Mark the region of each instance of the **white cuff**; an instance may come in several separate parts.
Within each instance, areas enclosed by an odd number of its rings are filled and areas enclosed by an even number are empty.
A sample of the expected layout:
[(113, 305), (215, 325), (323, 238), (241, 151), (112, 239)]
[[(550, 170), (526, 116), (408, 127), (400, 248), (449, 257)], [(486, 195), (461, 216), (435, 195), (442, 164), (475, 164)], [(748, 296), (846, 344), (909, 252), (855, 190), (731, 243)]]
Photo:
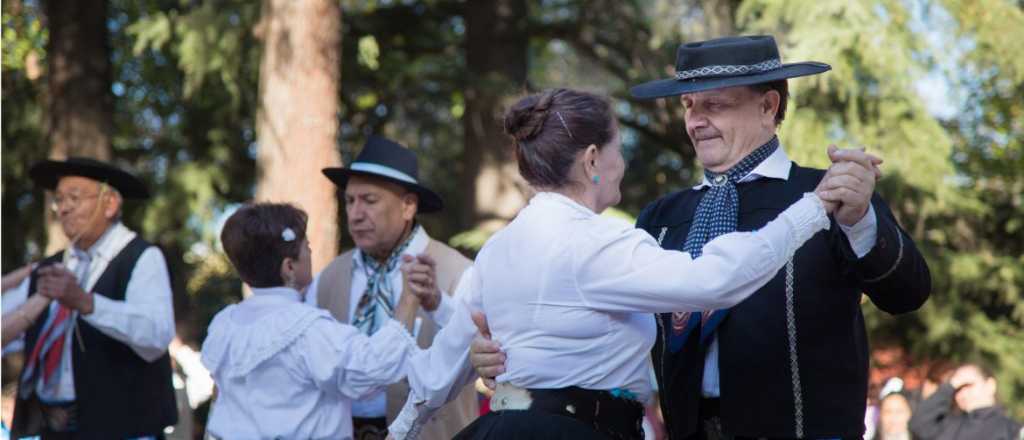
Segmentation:
[(872, 204), (869, 204), (869, 208), (864, 217), (852, 226), (847, 226), (840, 223), (839, 225), (841, 229), (846, 235), (854, 252), (858, 258), (862, 258), (869, 253), (876, 243), (877, 233), (877, 219), (875, 211)]
[(446, 292), (442, 291), (440, 293), (440, 301), (438, 307), (433, 311), (426, 312), (438, 327), (444, 327), (449, 321), (454, 312), (454, 308), (451, 304), (451, 300), (448, 296)]
[[(413, 348), (418, 349), (418, 347), (415, 335), (409, 332), (405, 325), (399, 321), (392, 318), (387, 320), (375, 334), (371, 338), (376, 338), (378, 334), (385, 332), (394, 333), (398, 339), (400, 339), (405, 343), (409, 344)], [(388, 340), (392, 339), (389, 335), (384, 338)]]
[(792, 239), (787, 241), (786, 247), (783, 251), (786, 260), (790, 259), (799, 247), (803, 245), (809, 238), (821, 230), (828, 230), (830, 226), (830, 221), (820, 198), (815, 193), (805, 193), (802, 199), (792, 205), (780, 214), (789, 224), (793, 229)]
[[(428, 416), (432, 412), (423, 405), (415, 403), (410, 394), (402, 409), (389, 426), (388, 431), (389, 435), (393, 436), (395, 440), (412, 439), (418, 438), (423, 425), (422, 421), (428, 418), (423, 416)], [(421, 415), (421, 411), (426, 412)]]

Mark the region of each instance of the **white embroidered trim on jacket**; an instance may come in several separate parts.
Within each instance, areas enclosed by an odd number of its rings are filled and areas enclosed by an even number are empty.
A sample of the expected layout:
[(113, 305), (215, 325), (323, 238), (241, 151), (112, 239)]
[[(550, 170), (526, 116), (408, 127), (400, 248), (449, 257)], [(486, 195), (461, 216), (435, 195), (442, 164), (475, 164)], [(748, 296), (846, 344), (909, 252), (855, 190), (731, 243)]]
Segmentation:
[(795, 435), (798, 439), (803, 437), (803, 407), (797, 348), (797, 330), (795, 320), (794, 297), (794, 265), (792, 257), (787, 263), (785, 284), (786, 292), (786, 315), (790, 361), (790, 365), (792, 377), (792, 386), (794, 403)]

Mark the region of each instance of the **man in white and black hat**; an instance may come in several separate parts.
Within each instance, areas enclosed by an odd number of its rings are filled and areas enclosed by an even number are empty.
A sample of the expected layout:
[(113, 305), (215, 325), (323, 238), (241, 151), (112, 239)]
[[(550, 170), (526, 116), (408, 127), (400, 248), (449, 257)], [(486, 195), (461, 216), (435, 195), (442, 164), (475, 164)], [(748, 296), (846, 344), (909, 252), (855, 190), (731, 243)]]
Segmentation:
[[(330, 311), (337, 320), (359, 327), (366, 334), (373, 334), (393, 313), (403, 289), (402, 262), (410, 268), (408, 288), (415, 289), (424, 310), (417, 319), (417, 341), (422, 348), (429, 348), (439, 325), (446, 323), (452, 312), (448, 297), (469, 287), (471, 261), (443, 243), (432, 239), (416, 220), (418, 214), (442, 211), (444, 205), (440, 196), (419, 182), (417, 157), (413, 151), (382, 137), (372, 135), (358, 156), (347, 168), (326, 168), (322, 172), (343, 190), (348, 231), (357, 247), (336, 257), (312, 282), (306, 300)], [(407, 398), (408, 387), (404, 381), (389, 387), (387, 391), (353, 403), (352, 412), (355, 438), (365, 439), (384, 438), (388, 426), (401, 409)], [(421, 433), (423, 439), (450, 439), (479, 415), (477, 397), (473, 386), (467, 386), (455, 400), (440, 411)]]
[[(754, 438), (862, 438), (867, 391), (868, 347), (860, 304), (862, 291), (881, 309), (894, 315), (918, 309), (929, 296), (931, 283), (928, 267), (909, 236), (901, 229), (885, 201), (874, 192), (876, 161), (861, 150), (831, 150), (829, 200), (839, 203), (831, 228), (808, 241), (776, 277), (745, 301), (728, 310), (665, 314), (659, 317), (659, 336), (652, 354), (669, 436), (680, 439)], [(630, 90), (635, 98), (679, 97), (684, 105), (686, 128), (705, 172), (700, 185), (664, 196), (644, 209), (636, 224), (656, 237), (663, 247), (699, 254), (706, 241), (726, 232), (757, 230), (805, 192), (813, 191), (827, 171), (802, 167), (789, 159), (775, 132), (785, 117), (789, 78), (823, 73), (831, 67), (814, 61), (782, 65), (774, 38), (767, 36), (745, 36), (682, 44), (677, 51), (676, 77), (642, 84)]]
[(3, 308), (5, 313), (25, 302), (30, 295), (44, 295), (54, 301), (27, 329), (24, 336), (25, 364), (21, 374), (12, 427), (12, 438), (39, 435), (44, 439), (89, 438), (161, 438), (165, 428), (175, 424), (177, 415), (167, 347), (175, 333), (169, 272), (162, 252), (120, 222), (123, 198), (148, 198), (147, 188), (137, 177), (108, 164), (86, 158), (71, 158), (65, 161), (44, 161), (30, 168), (30, 176), (38, 186), (54, 192), (53, 208), (70, 243), (68, 248), (43, 260), (18, 287), (4, 295)]

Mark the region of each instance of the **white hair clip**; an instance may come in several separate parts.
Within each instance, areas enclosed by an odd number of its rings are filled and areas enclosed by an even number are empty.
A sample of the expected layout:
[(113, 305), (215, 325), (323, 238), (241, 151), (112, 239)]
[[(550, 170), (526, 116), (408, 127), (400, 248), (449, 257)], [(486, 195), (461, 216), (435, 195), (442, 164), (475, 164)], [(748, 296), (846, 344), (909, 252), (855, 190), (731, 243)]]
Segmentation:
[(296, 235), (294, 231), (289, 227), (287, 227), (282, 231), (281, 235), (282, 239), (286, 242), (291, 242), (295, 240), (296, 239)]

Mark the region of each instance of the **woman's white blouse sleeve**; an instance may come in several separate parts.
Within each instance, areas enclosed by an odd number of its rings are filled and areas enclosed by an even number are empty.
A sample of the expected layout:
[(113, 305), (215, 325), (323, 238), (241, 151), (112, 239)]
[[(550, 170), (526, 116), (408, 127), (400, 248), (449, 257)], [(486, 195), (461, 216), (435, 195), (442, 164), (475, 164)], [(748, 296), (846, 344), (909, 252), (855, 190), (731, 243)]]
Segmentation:
[(470, 346), (478, 331), (472, 320), (471, 310), (481, 310), (480, 290), (481, 282), (478, 272), (471, 280), (470, 289), (467, 296), (456, 296), (452, 298), (453, 312), (448, 324), (437, 333), (430, 348), (416, 353), (410, 361), (407, 378), (410, 390), (405, 406), (389, 427), (389, 433), (396, 439), (417, 438), (418, 432), (437, 409), (457, 397), (463, 388), (477, 378), (469, 360)]
[(304, 368), (320, 389), (330, 392), (334, 390), (351, 399), (360, 399), (402, 379), (411, 356), (419, 350), (414, 339), (399, 322), (390, 319), (373, 336), (367, 337), (353, 327), (324, 319), (317, 321), (295, 346), (302, 360)]
[(829, 228), (829, 220), (819, 198), (809, 193), (758, 231), (729, 233), (718, 237), (706, 244), (701, 257), (694, 259), (687, 253), (662, 249), (649, 234), (639, 229), (613, 226), (605, 219), (597, 218), (580, 231), (581, 236), (573, 253), (577, 284), (584, 302), (591, 309), (613, 312), (662, 312), (707, 310), (731, 307), (745, 299), (773, 277), (803, 243), (820, 230)]

